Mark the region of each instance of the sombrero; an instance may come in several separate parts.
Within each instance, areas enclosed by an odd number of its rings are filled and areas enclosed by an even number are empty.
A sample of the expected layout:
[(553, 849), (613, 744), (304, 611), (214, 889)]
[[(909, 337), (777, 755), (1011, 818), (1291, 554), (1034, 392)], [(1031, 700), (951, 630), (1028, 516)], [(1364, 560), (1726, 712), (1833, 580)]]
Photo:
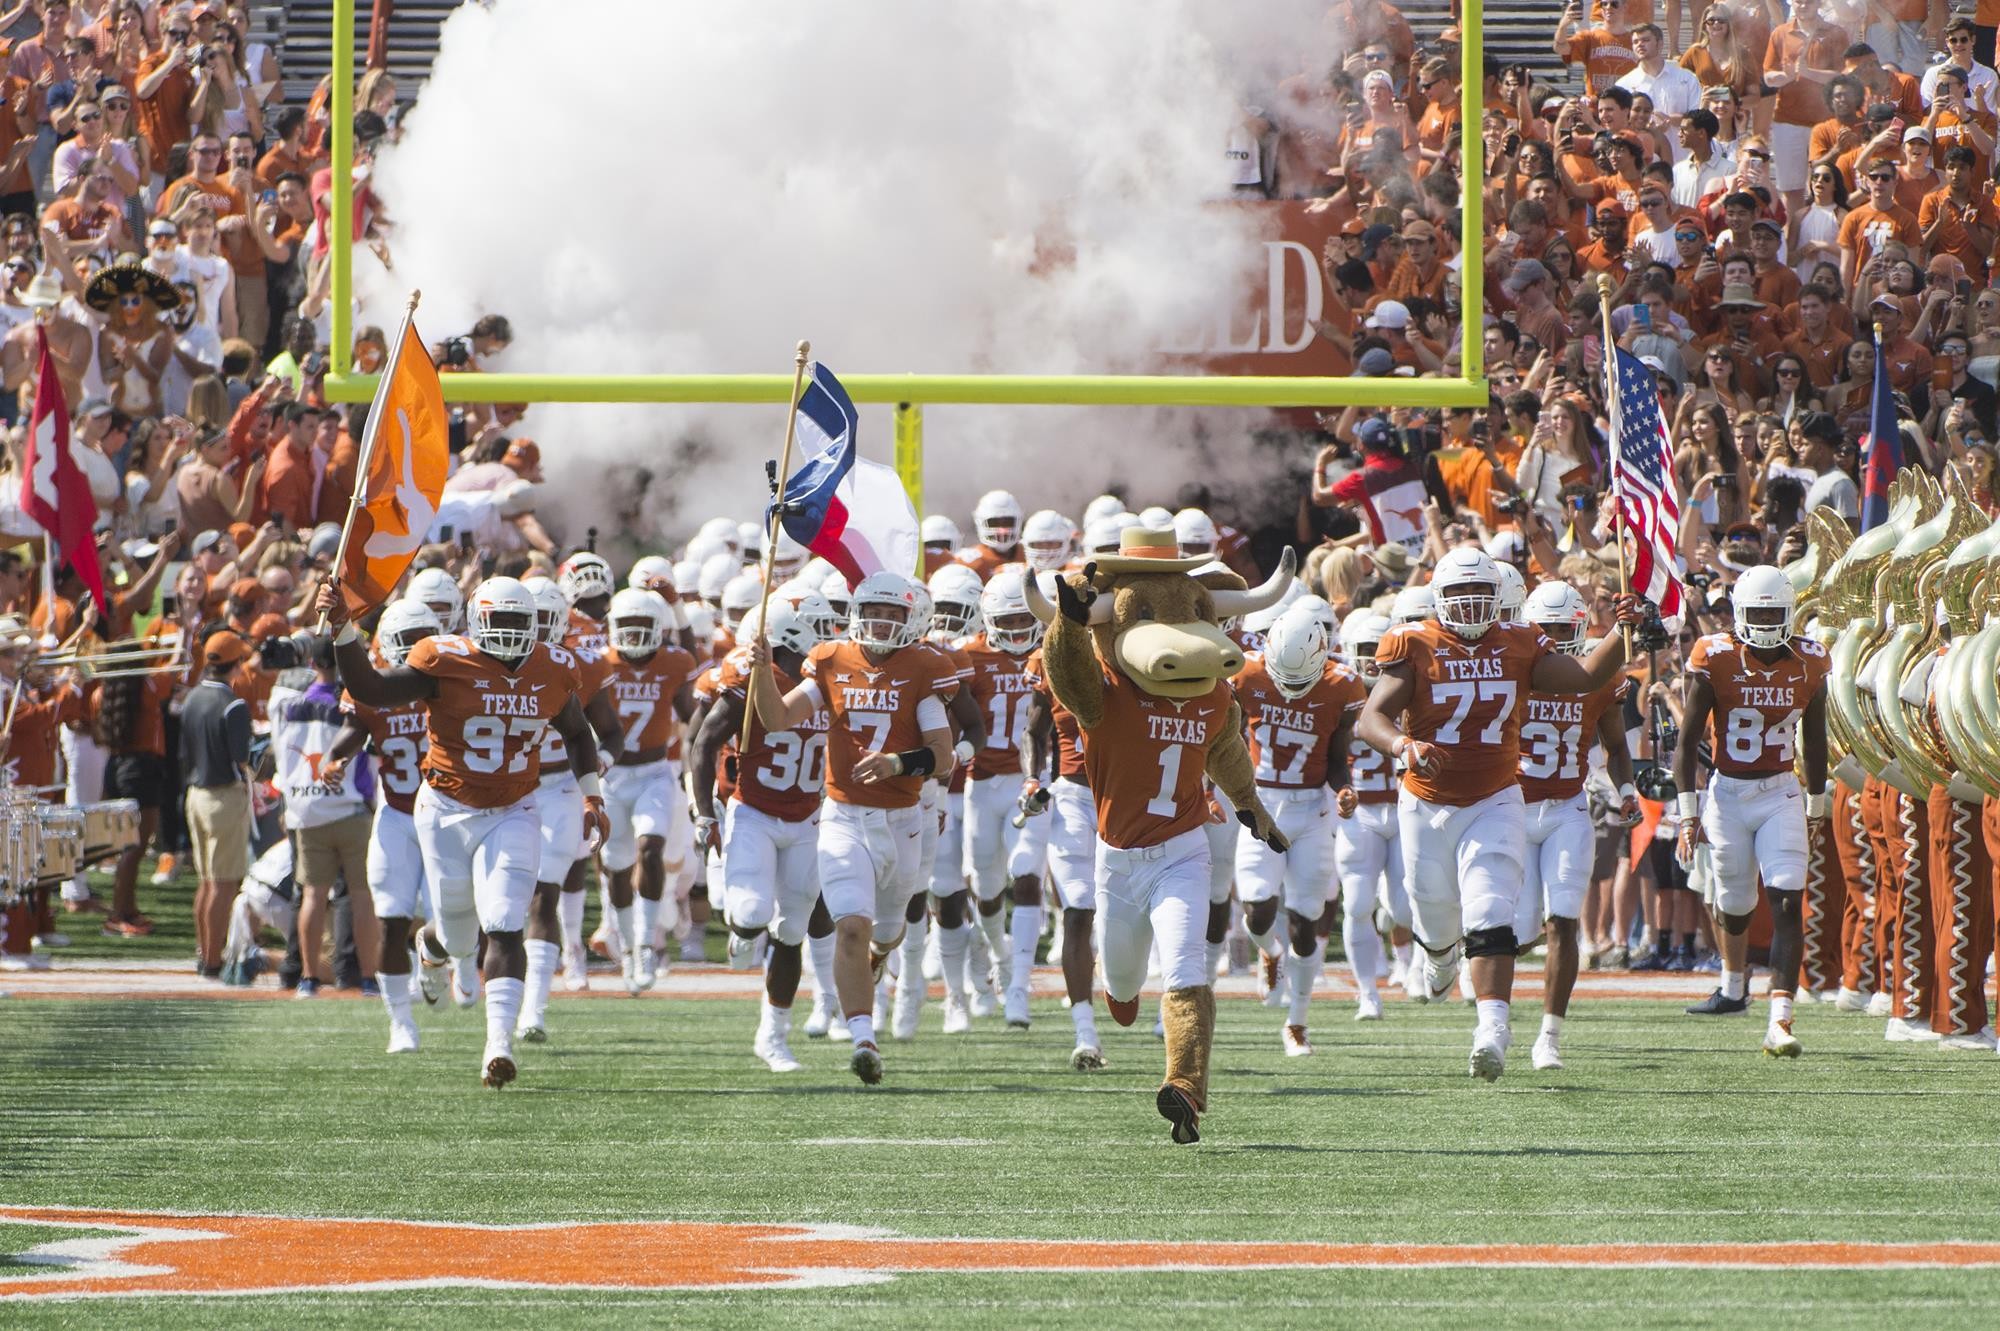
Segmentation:
[(1183, 558), (1179, 555), (1176, 534), (1171, 530), (1132, 526), (1123, 529), (1119, 551), (1115, 554), (1099, 554), (1093, 560), (1099, 572), (1110, 574), (1157, 572), (1188, 572), (1212, 562), (1213, 554), (1205, 553)]
[(136, 264), (122, 264), (106, 268), (95, 275), (86, 289), (85, 300), (89, 307), (101, 313), (109, 313), (121, 296), (137, 292), (150, 300), (163, 312), (177, 308), (182, 302), (181, 293), (165, 278)]

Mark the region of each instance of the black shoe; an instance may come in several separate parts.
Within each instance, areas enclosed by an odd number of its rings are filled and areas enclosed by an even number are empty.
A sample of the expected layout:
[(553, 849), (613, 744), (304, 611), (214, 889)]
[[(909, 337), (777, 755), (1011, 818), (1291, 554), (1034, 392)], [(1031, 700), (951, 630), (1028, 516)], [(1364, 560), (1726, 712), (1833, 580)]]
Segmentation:
[(1183, 1092), (1171, 1085), (1162, 1085), (1158, 1091), (1156, 1102), (1159, 1113), (1170, 1122), (1172, 1139), (1176, 1144), (1191, 1144), (1199, 1141), (1198, 1116), (1191, 1102)]
[(1668, 961), (1666, 955), (1656, 948), (1648, 948), (1632, 957), (1629, 964), (1629, 970), (1635, 972), (1646, 972), (1664, 970)]
[(1747, 1013), (1749, 1004), (1747, 996), (1733, 999), (1726, 997), (1720, 987), (1716, 987), (1708, 997), (1700, 1003), (1684, 1009), (1690, 1015), (1739, 1015)]
[(1687, 973), (1693, 970), (1696, 958), (1692, 948), (1685, 948), (1676, 952), (1665, 962), (1664, 969), (1674, 972)]

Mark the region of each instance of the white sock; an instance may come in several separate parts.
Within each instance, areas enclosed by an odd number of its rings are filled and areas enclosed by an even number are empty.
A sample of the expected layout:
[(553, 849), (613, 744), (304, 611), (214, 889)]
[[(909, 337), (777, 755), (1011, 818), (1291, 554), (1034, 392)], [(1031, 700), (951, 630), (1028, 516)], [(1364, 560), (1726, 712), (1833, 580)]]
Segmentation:
[(1070, 1010), (1078, 1044), (1093, 1047), (1098, 1046), (1098, 1036), (1094, 1016), (1094, 1009), (1089, 1002), (1071, 1004)]
[(572, 949), (584, 940), (583, 929), (585, 905), (585, 895), (579, 891), (559, 893), (559, 920), (561, 944), (564, 949)]
[(1281, 944), (1277, 936), (1275, 916), (1270, 930), (1260, 933), (1245, 925), (1246, 931), (1258, 950), (1266, 956), (1273, 957), (1279, 956)]
[(516, 1027), (524, 996), (524, 981), (508, 978), (487, 980), (486, 990), (487, 1045), (511, 1049), (511, 1038)]
[(1375, 930), (1372, 915), (1348, 909), (1344, 914), (1342, 928), (1344, 948), (1357, 985), (1364, 992), (1374, 992), (1378, 987), (1381, 952), (1379, 937)]
[(1789, 994), (1774, 994), (1770, 998), (1770, 1021), (1774, 1024), (1791, 1022), (1793, 1013), (1793, 996)]
[(411, 991), (412, 975), (406, 974), (378, 973), (377, 979), (383, 1000), (393, 1025), (407, 1025), (411, 1022), (412, 1000)]
[(1293, 1025), (1306, 1026), (1313, 988), (1323, 969), (1324, 952), (1317, 948), (1310, 956), (1301, 957), (1287, 947), (1283, 960), (1283, 970), (1290, 987), (1289, 1000), (1289, 1022)]
[(990, 915), (981, 913), (977, 915), (978, 926), (989, 957), (996, 960), (1008, 955), (1008, 944), (1005, 927), (1005, 905)]
[(611, 908), (608, 917), (611, 921), (627, 957), (636, 957), (636, 936), (634, 932), (634, 907), (629, 906), (622, 908)]
[(469, 995), (477, 995), (480, 990), (480, 975), (476, 958), (472, 956), (451, 956), (449, 963), (450, 971), (457, 978), (459, 991)]
[(1413, 943), (1393, 944), (1392, 949), (1396, 963), (1406, 968), (1409, 966), (1413, 953)]
[(1748, 978), (1746, 972), (1725, 969), (1721, 972), (1720, 987), (1725, 997), (1731, 999), (1740, 999), (1746, 997)]
[(606, 924), (617, 920), (616, 909), (613, 904), (609, 886), (609, 873), (599, 874), (598, 890), (601, 924)]
[(1502, 1031), (1508, 1029), (1510, 1005), (1507, 1000), (1479, 999), (1476, 1004), (1478, 1026), (1483, 1029)]
[(1545, 1013), (1541, 1020), (1541, 1034), (1552, 1039), (1559, 1038), (1565, 1021), (1565, 1017)]
[(1210, 942), (1206, 944), (1206, 957), (1207, 975), (1212, 978), (1219, 973), (1220, 965), (1227, 946), (1226, 939), (1222, 942)]
[(807, 955), (812, 970), (816, 1005), (830, 1014), (839, 1012), (834, 986), (835, 935), (830, 933), (823, 937), (808, 938)]
[(925, 987), (922, 972), (922, 962), (930, 925), (927, 917), (921, 921), (909, 924), (902, 941), (898, 947), (896, 988), (900, 991), (914, 986), (913, 992), (919, 996), (925, 995)]
[(544, 940), (527, 940), (524, 945), (527, 957), (524, 1011), (527, 1025), (543, 1026), (549, 1001), (552, 982), (558, 964), (559, 949), (557, 944)]
[(949, 993), (963, 1000), (968, 991), (968, 955), (970, 950), (973, 930), (969, 924), (962, 924), (956, 927), (939, 926), (939, 952), (945, 984)]
[(1025, 993), (1031, 986), (1031, 978), (1042, 926), (1043, 908), (1039, 905), (1015, 906), (1011, 924), (1011, 985)]
[(767, 997), (762, 1003), (761, 1020), (766, 1029), (779, 1036), (788, 1036), (790, 1030), (792, 1013), (790, 1008), (780, 1008), (773, 1005)]
[(655, 947), (655, 934), (660, 911), (660, 901), (647, 899), (642, 895), (635, 895), (631, 911), (634, 932), (632, 936), (637, 939), (639, 946), (646, 948)]
[(854, 1045), (875, 1044), (873, 1013), (865, 1012), (847, 1016), (847, 1023)]

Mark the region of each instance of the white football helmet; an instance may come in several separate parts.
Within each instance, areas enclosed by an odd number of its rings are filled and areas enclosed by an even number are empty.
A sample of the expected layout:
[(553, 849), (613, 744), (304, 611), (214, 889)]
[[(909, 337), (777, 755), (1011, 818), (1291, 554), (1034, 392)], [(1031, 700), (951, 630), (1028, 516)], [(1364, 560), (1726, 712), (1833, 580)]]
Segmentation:
[(1350, 613), (1342, 623), (1340, 633), (1341, 650), (1348, 663), (1366, 681), (1373, 682), (1381, 673), (1374, 659), (1377, 646), (1392, 626), (1388, 617), (1367, 609), (1360, 609)]
[(1525, 621), (1538, 627), (1559, 649), (1572, 656), (1581, 656), (1587, 650), (1589, 609), (1588, 603), (1577, 589), (1563, 581), (1547, 581), (1538, 585), (1527, 598), (1522, 615)]
[(574, 554), (559, 566), (557, 581), (572, 607), (580, 601), (600, 596), (609, 597), (617, 590), (608, 562), (593, 552), (584, 551)]
[(1010, 565), (996, 572), (981, 594), (980, 609), (987, 641), (994, 648), (1010, 655), (1021, 656), (1031, 652), (1040, 643), (1042, 626), (1032, 613), (1025, 591), (1026, 570)]
[(956, 639), (971, 632), (980, 615), (982, 602), (982, 587), (978, 574), (967, 566), (955, 563), (940, 567), (930, 578), (927, 589), (931, 603), (930, 634), (938, 639)]
[[(1279, 601), (1271, 606), (1244, 616), (1242, 626), (1246, 632), (1264, 633), (1298, 600), (1306, 594), (1303, 584), (1293, 577), (1285, 586)], [(1215, 569), (1220, 569), (1221, 565), (1212, 565), (1193, 571), (1197, 575)]]
[(765, 532), (760, 524), (747, 521), (736, 523), (736, 545), (738, 554), (745, 563), (750, 562), (754, 558), (760, 558), (764, 547)]
[(518, 661), (528, 656), (537, 642), (537, 608), (532, 594), (519, 580), (509, 577), (494, 577), (480, 584), (471, 596), (468, 613), (469, 635), (480, 652), (503, 661)]
[(443, 628), (435, 613), (422, 602), (405, 599), (389, 603), (378, 620), (374, 641), (384, 660), (391, 665), (402, 665), (412, 647), (425, 638), (443, 634)]
[(1778, 567), (1758, 564), (1737, 577), (1731, 592), (1735, 634), (1740, 641), (1752, 647), (1775, 648), (1785, 646), (1793, 635), (1796, 593), (1790, 581)]
[(463, 626), (464, 597), (455, 579), (445, 569), (431, 568), (415, 574), (410, 581), (402, 599), (425, 605), (436, 617), (443, 633), (457, 633)]
[[(773, 603), (781, 602), (791, 609), (810, 637), (809, 646), (796, 649), (802, 653), (810, 650), (810, 646), (831, 636), (838, 636), (838, 630), (831, 607), (824, 596), (815, 588), (795, 579), (774, 592)], [(771, 638), (777, 641), (776, 620), (767, 621)]]
[(731, 578), (722, 591), (719, 607), (721, 623), (733, 633), (737, 631), (743, 614), (763, 601), (763, 583), (757, 573), (746, 571)]
[(1264, 657), (1266, 671), (1281, 694), (1290, 701), (1302, 697), (1324, 678), (1329, 649), (1328, 634), (1322, 622), (1310, 612), (1294, 609), (1280, 616), (1265, 636)]
[(672, 581), (678, 595), (685, 600), (698, 599), (699, 592), (700, 565), (692, 560), (682, 560), (673, 565)]
[(741, 567), (736, 555), (726, 552), (722, 552), (710, 556), (701, 566), (696, 590), (700, 599), (712, 607), (719, 605), (724, 590), (730, 580), (740, 575)]
[[(766, 604), (764, 620), (765, 635), (773, 646), (790, 650), (803, 656), (809, 653), (819, 640), (819, 634), (801, 608), (782, 596), (775, 596)], [(756, 607), (743, 620), (749, 629), (739, 636), (747, 638), (755, 633)], [(825, 601), (815, 593), (808, 594), (823, 607)]]
[(944, 514), (931, 514), (922, 520), (920, 531), (921, 543), (925, 546), (942, 545), (954, 551), (963, 544), (962, 533), (954, 520)]
[(772, 560), (772, 573), (774, 584), (788, 579), (796, 575), (810, 557), (810, 551), (781, 528), (779, 532)]
[(993, 490), (982, 496), (972, 512), (979, 541), (1002, 554), (1011, 551), (1019, 541), (1024, 512), (1018, 500), (1009, 491)]
[(832, 627), (822, 632), (821, 639), (829, 641), (845, 636), (851, 605), (851, 588), (844, 574), (837, 569), (830, 569), (819, 586), (819, 591), (827, 602), (833, 616)]
[(1077, 529), (1067, 517), (1053, 510), (1036, 511), (1028, 517), (1021, 530), (1021, 543), (1025, 548), (1025, 558), (1029, 567), (1038, 571), (1062, 568), (1070, 559)]
[(1219, 541), (1219, 531), (1209, 515), (1201, 509), (1189, 507), (1174, 515), (1172, 523), (1180, 555), (1186, 557), (1213, 553)]
[(1085, 552), (1091, 554), (1116, 554), (1121, 545), (1124, 525), (1118, 512), (1089, 521), (1084, 538)]
[(1155, 505), (1144, 508), (1138, 515), (1138, 524), (1150, 530), (1165, 531), (1173, 529), (1173, 513), (1163, 506)]
[(657, 593), (647, 589), (627, 588), (613, 595), (607, 618), (607, 635), (611, 646), (625, 658), (649, 656), (660, 648), (671, 617), (668, 603)]
[(706, 520), (698, 530), (697, 538), (715, 543), (731, 554), (740, 554), (741, 544), (737, 522), (725, 517), (715, 517)]
[(1415, 623), (1429, 620), (1435, 617), (1435, 594), (1430, 584), (1407, 586), (1397, 592), (1393, 601), (1391, 619), (1394, 624)]
[(1337, 641), (1340, 625), (1331, 605), (1325, 598), (1311, 593), (1307, 593), (1298, 597), (1287, 606), (1287, 613), (1309, 613), (1325, 628), (1330, 643)]
[(1083, 513), (1083, 522), (1086, 528), (1096, 521), (1117, 516), (1124, 511), (1124, 502), (1113, 495), (1101, 494), (1089, 502)]
[(1505, 561), (1494, 561), (1499, 578), (1499, 622), (1520, 622), (1523, 608), (1527, 595), (1527, 588), (1522, 574), (1513, 563)]
[(675, 566), (672, 561), (658, 555), (646, 555), (635, 561), (628, 573), (627, 587), (658, 590), (663, 584), (677, 587)]
[(699, 568), (718, 555), (729, 555), (733, 559), (736, 552), (732, 543), (727, 544), (708, 536), (697, 536), (688, 542), (682, 554), (682, 558), (692, 562)]
[(542, 576), (534, 576), (522, 580), (522, 584), (534, 599), (536, 607), (536, 622), (537, 634), (541, 641), (549, 645), (562, 645), (567, 633), (571, 606), (561, 589), (554, 581)]
[(1431, 585), (1434, 590), (1437, 620), (1445, 627), (1464, 640), (1473, 641), (1483, 636), (1500, 618), (1501, 575), (1495, 562), (1480, 549), (1461, 547), (1447, 552), (1437, 563)]
[(868, 574), (854, 590), (851, 599), (849, 635), (857, 644), (878, 649), (895, 650), (918, 643), (929, 629), (931, 617), (931, 597), (923, 586), (912, 579), (889, 570)]

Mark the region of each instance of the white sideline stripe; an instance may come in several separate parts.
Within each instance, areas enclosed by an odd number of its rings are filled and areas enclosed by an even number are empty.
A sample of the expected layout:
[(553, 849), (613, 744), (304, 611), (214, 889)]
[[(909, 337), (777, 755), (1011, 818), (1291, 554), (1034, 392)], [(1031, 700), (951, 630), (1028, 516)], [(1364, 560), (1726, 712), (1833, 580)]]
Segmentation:
[(827, 1137), (800, 1139), (794, 1144), (803, 1146), (846, 1147), (934, 1147), (987, 1148), (1001, 1145), (997, 1140), (972, 1138), (887, 1138), (865, 1137)]

